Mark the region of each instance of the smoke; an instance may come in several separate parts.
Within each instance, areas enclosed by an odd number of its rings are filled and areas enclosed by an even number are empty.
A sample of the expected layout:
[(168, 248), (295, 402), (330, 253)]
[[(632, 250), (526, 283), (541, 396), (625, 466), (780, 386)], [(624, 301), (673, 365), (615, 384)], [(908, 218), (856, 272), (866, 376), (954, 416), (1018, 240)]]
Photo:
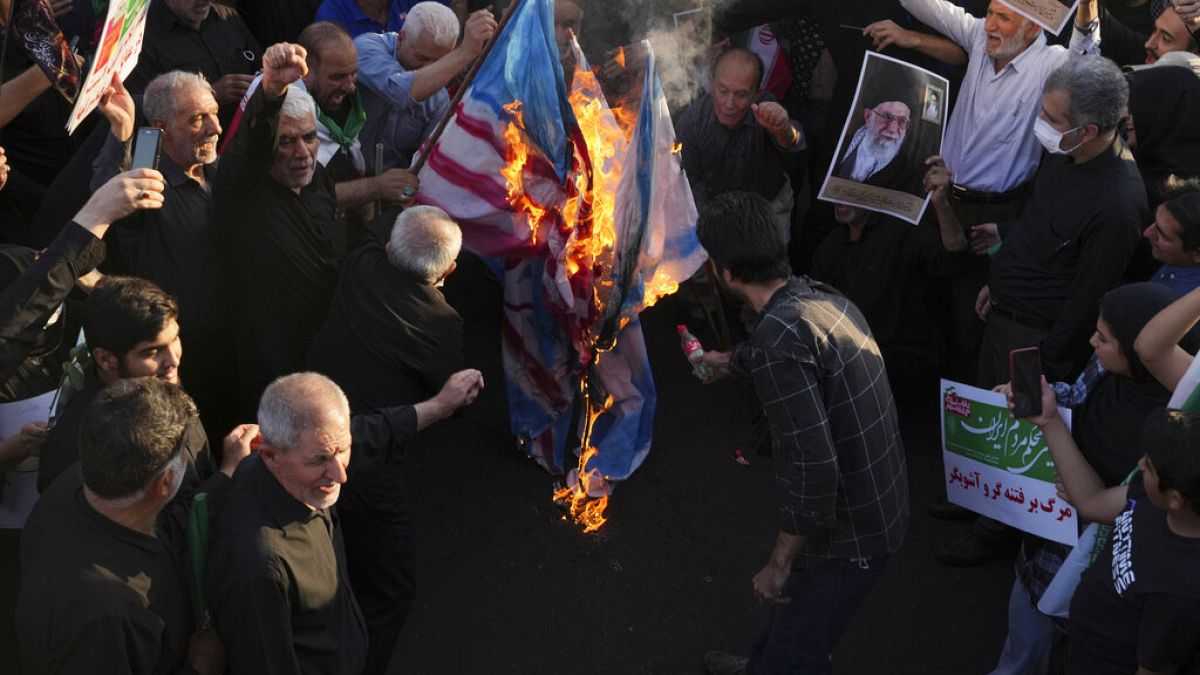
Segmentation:
[(672, 25), (652, 27), (645, 39), (650, 42), (656, 57), (656, 65), (666, 99), (671, 110), (676, 111), (704, 92), (707, 87), (708, 67), (703, 58), (709, 41), (710, 29), (701, 37), (695, 35), (686, 27), (676, 28)]
[(703, 63), (705, 50), (712, 41), (712, 0), (578, 0), (574, 0), (585, 9), (580, 38), (584, 49), (592, 63), (604, 63), (619, 46), (635, 44), (644, 39), (650, 42), (656, 56), (657, 69), (671, 111), (676, 111), (703, 92), (709, 68)]

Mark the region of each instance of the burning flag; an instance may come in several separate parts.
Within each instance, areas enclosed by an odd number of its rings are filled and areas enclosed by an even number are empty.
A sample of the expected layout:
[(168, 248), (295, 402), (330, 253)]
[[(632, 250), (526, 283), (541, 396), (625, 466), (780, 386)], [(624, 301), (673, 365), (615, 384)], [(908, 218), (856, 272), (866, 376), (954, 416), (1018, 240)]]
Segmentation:
[[(695, 237), (696, 212), (674, 148), (674, 135), (651, 55), (647, 60), (642, 97), (635, 111), (622, 112), (630, 127), (619, 124), (576, 45), (577, 67), (571, 92), (567, 93), (553, 31), (551, 0), (523, 0), (499, 36), (442, 137), (427, 151), (417, 202), (440, 206), (462, 225), (464, 244), (479, 255), (496, 258), (504, 284), (502, 343), (511, 427), (531, 455), (554, 474), (577, 464), (569, 491), (572, 514), (590, 531), (600, 526), (611, 481), (628, 478), (649, 451), (656, 395), (637, 312), (678, 287), (706, 258)], [(580, 460), (567, 460), (567, 442), (581, 435)], [(583, 425), (576, 401), (583, 401)]]

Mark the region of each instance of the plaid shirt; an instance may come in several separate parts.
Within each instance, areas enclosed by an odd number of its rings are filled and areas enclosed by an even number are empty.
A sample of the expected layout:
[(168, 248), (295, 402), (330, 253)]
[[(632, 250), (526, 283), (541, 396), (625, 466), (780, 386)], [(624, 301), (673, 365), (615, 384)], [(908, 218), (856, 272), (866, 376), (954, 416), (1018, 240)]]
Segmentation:
[(889, 555), (900, 547), (909, 521), (908, 489), (905, 458), (894, 403), (878, 347), (859, 309), (832, 288), (805, 277), (792, 279), (769, 300), (750, 339), (735, 349), (732, 361), (734, 372), (751, 378), (769, 422), (772, 438), (782, 531), (803, 535), (806, 540), (795, 564), (801, 566), (829, 558), (858, 559)]

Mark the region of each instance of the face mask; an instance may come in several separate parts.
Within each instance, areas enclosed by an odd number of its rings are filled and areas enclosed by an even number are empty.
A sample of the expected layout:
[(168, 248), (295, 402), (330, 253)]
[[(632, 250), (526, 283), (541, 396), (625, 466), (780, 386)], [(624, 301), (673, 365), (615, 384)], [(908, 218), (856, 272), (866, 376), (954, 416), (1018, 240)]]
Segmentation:
[(1062, 140), (1064, 136), (1077, 130), (1082, 127), (1076, 127), (1064, 132), (1059, 132), (1043, 119), (1039, 117), (1035, 120), (1034, 131), (1035, 135), (1043, 146), (1049, 153), (1057, 155), (1067, 155), (1082, 145), (1082, 141), (1069, 149), (1061, 149)]

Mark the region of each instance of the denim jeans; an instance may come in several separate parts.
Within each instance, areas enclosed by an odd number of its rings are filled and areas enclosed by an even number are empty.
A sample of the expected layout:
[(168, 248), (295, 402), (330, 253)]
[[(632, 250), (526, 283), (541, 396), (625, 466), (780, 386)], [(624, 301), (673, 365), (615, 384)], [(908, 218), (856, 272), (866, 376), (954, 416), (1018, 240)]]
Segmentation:
[(823, 674), (832, 672), (831, 654), (859, 604), (875, 584), (884, 571), (887, 561), (885, 557), (866, 560), (829, 560), (808, 568), (794, 568), (783, 590), (783, 595), (792, 599), (790, 603), (772, 606), (769, 622), (765, 631), (755, 644), (751, 654), (748, 672), (757, 675), (796, 674)]

